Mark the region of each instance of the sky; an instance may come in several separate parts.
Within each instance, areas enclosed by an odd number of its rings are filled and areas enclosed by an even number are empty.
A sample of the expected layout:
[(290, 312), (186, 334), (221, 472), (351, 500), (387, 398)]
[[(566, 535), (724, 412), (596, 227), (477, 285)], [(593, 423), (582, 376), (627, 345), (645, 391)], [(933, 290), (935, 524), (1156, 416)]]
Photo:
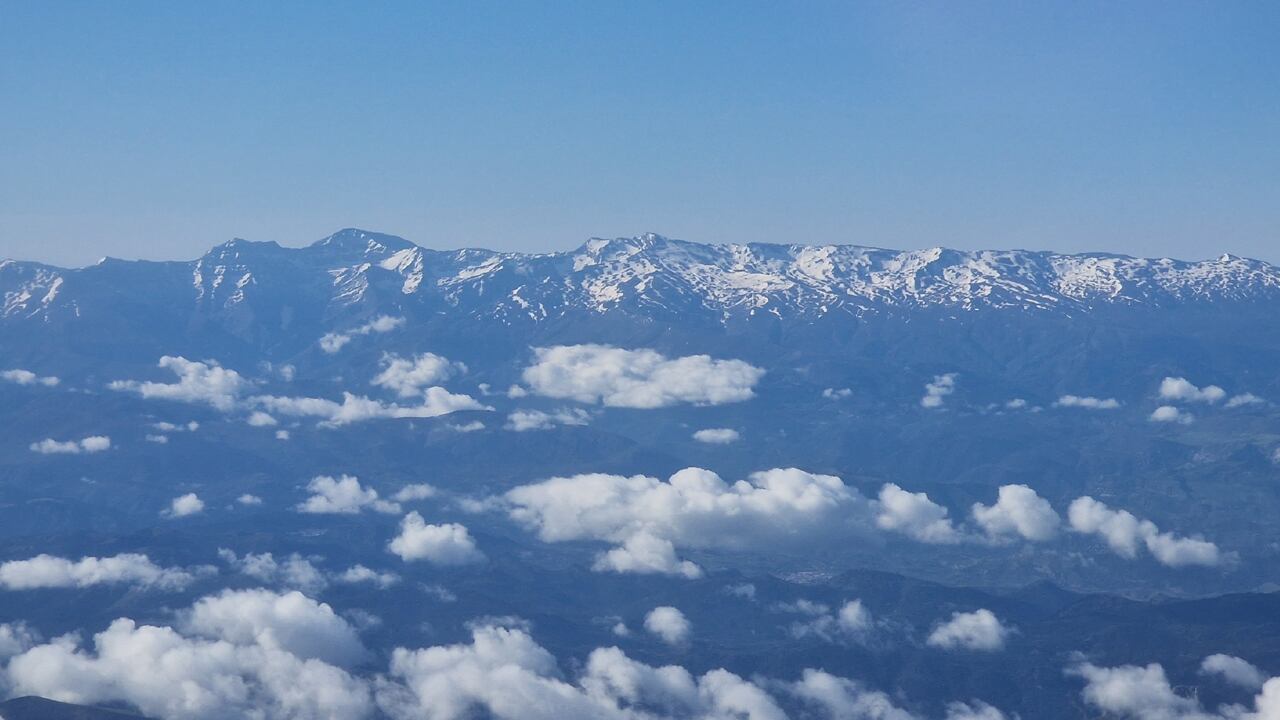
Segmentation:
[(850, 243), (886, 247), (1023, 248), (1202, 258), (1229, 252), (1280, 262), (1280, 4), (1261, 2), (645, 2), (117, 3), (0, 1), (0, 256), (83, 266), (101, 257), (190, 259), (234, 237), (300, 246), (349, 226), (397, 234), (428, 247), (544, 251), (573, 248), (592, 236), (615, 237), (651, 232), (702, 242)]

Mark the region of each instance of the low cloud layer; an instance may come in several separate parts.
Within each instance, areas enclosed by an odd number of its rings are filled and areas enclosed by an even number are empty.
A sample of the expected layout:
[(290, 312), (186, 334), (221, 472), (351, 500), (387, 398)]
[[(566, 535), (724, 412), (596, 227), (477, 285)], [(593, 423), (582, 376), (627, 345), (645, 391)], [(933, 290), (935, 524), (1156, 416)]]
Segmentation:
[[(1070, 668), (1069, 674), (1082, 678), (1085, 684), (1081, 694), (1087, 704), (1116, 718), (1127, 720), (1274, 720), (1280, 717), (1280, 676), (1262, 680), (1253, 688), (1259, 690), (1250, 708), (1237, 704), (1224, 705), (1214, 710), (1206, 709), (1195, 694), (1180, 694), (1170, 682), (1163, 667), (1158, 663), (1105, 667), (1085, 662)], [(1221, 672), (1220, 662), (1213, 659), (1228, 656), (1212, 656), (1205, 659), (1202, 670), (1208, 665), (1214, 667), (1208, 672)]]
[(100, 585), (127, 585), (143, 589), (182, 590), (197, 577), (192, 572), (179, 568), (166, 568), (155, 564), (146, 554), (126, 553), (103, 558), (90, 556), (76, 560), (45, 554), (38, 555), (29, 559), (8, 561), (0, 564), (0, 586), (6, 590), (28, 590), (54, 588), (82, 588)]
[(1108, 410), (1121, 408), (1121, 403), (1114, 398), (1101, 398), (1090, 396), (1082, 396), (1067, 394), (1059, 397), (1054, 403), (1055, 407), (1081, 408), (1091, 410)]
[(943, 405), (946, 397), (955, 392), (957, 373), (948, 373), (935, 376), (932, 381), (926, 384), (924, 394), (920, 401), (920, 405), (925, 408), (938, 408)]
[(29, 445), (30, 450), (39, 454), (90, 454), (104, 451), (111, 448), (111, 441), (109, 437), (103, 436), (90, 436), (79, 440), (57, 441), (50, 438)]
[(943, 649), (954, 649), (991, 652), (1003, 649), (1011, 630), (1003, 625), (993, 612), (985, 608), (970, 612), (954, 612), (950, 619), (935, 626), (926, 640), (928, 645)]
[(680, 404), (713, 405), (745, 401), (754, 396), (753, 389), (764, 374), (763, 370), (740, 360), (718, 360), (703, 354), (670, 359), (651, 349), (630, 350), (608, 346), (589, 344), (534, 348), (535, 362), (523, 371), (523, 380), (533, 394), (613, 407), (656, 408)]
[(40, 376), (36, 373), (25, 369), (9, 369), (0, 371), (0, 380), (12, 383), (19, 385), (28, 386), (38, 385), (46, 387), (55, 387), (60, 383), (60, 379), (55, 376)]
[(458, 523), (436, 524), (427, 524), (418, 512), (411, 512), (402, 519), (399, 535), (388, 544), (388, 550), (407, 562), (423, 560), (435, 565), (454, 566), (483, 562), (486, 558), (479, 550), (466, 527)]
[(1073, 501), (1069, 508), (1068, 515), (1072, 530), (1078, 533), (1095, 535), (1104, 540), (1114, 553), (1128, 559), (1136, 558), (1140, 547), (1145, 547), (1157, 561), (1166, 566), (1177, 567), (1192, 565), (1213, 566), (1221, 564), (1225, 558), (1216, 545), (1203, 539), (1183, 537), (1170, 532), (1161, 532), (1153, 522), (1139, 518), (1124, 510), (1115, 510), (1089, 496), (1083, 496)]
[(1195, 385), (1182, 377), (1165, 377), (1162, 381), (1158, 391), (1158, 396), (1164, 400), (1184, 402), (1192, 402), (1215, 403), (1226, 397), (1226, 392), (1220, 387), (1216, 385), (1209, 385), (1202, 388)]
[(694, 440), (707, 444), (727, 444), (735, 442), (740, 439), (740, 434), (735, 430), (727, 428), (709, 428), (695, 431), (692, 436)]
[(466, 366), (461, 363), (455, 363), (444, 357), (431, 353), (425, 353), (406, 359), (393, 354), (385, 354), (382, 360), (383, 370), (371, 380), (371, 384), (383, 387), (393, 391), (403, 398), (409, 398), (421, 395), (426, 387), (438, 385), (457, 374), (466, 372)]
[(379, 513), (395, 514), (401, 512), (398, 503), (380, 499), (376, 490), (362, 486), (356, 476), (344, 475), (336, 478), (329, 476), (317, 476), (308, 483), (307, 490), (313, 494), (295, 507), (298, 512), (310, 514), (357, 514), (366, 508)]
[(377, 317), (365, 324), (344, 332), (328, 333), (321, 337), (319, 343), (322, 350), (327, 354), (334, 354), (340, 351), (355, 337), (391, 332), (405, 324), (405, 318), (383, 315)]
[(1047, 501), (1026, 485), (1016, 484), (999, 487), (997, 502), (991, 506), (975, 503), (971, 510), (974, 520), (992, 540), (999, 541), (1015, 536), (1031, 541), (1042, 542), (1052, 539), (1056, 534), (1060, 524), (1060, 518)]

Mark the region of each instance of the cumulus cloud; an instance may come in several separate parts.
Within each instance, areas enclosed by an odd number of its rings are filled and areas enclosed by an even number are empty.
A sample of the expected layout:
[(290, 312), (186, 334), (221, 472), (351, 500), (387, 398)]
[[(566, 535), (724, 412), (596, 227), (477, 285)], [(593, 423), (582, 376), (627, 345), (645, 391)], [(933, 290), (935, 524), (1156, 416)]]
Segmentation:
[(202, 599), (182, 613), (178, 627), (142, 625), (123, 617), (93, 637), (91, 646), (82, 648), (73, 635), (27, 649), (11, 659), (6, 672), (14, 693), (83, 704), (126, 703), (137, 707), (144, 715), (165, 719), (213, 720), (230, 717), (253, 717), (268, 720), (367, 717), (374, 706), (367, 683), (354, 677), (336, 663), (349, 663), (366, 656), (353, 629), (327, 606), (296, 593), (277, 594), (262, 590), (230, 591)]
[(1140, 519), (1125, 510), (1115, 510), (1089, 496), (1083, 496), (1074, 500), (1067, 511), (1071, 527), (1075, 532), (1096, 535), (1104, 540), (1115, 553), (1127, 559), (1135, 558), (1141, 544), (1162, 564), (1172, 567), (1192, 565), (1214, 566), (1220, 564), (1224, 558), (1216, 544), (1202, 539), (1182, 537), (1169, 532), (1162, 533), (1152, 521)]
[(972, 612), (954, 612), (949, 620), (936, 625), (926, 640), (928, 645), (944, 649), (962, 649), (980, 651), (996, 651), (1002, 649), (1011, 630), (1005, 627), (991, 611), (986, 609), (980, 609)]
[(247, 419), (247, 424), (254, 427), (271, 427), (277, 425), (278, 421), (268, 413), (261, 411), (253, 411)]
[(841, 400), (852, 396), (853, 392), (850, 388), (829, 388), (824, 389), (821, 394), (823, 398), (834, 400)]
[(243, 556), (239, 556), (229, 549), (221, 548), (218, 552), (219, 557), (235, 570), (262, 583), (299, 590), (309, 594), (316, 594), (328, 585), (327, 577), (308, 560), (296, 552), (279, 561), (271, 552), (257, 553), (248, 553)]
[(7, 590), (25, 590), (51, 588), (81, 588), (99, 585), (127, 584), (139, 588), (166, 590), (182, 590), (196, 578), (193, 573), (180, 568), (167, 568), (156, 565), (146, 554), (127, 553), (103, 558), (89, 556), (76, 560), (45, 554), (38, 555), (29, 559), (8, 561), (0, 564), (0, 586)]
[[(0, 623), (0, 663), (25, 651), (40, 642), (39, 634), (20, 621), (16, 623)], [(4, 675), (0, 674), (0, 682)]]
[(478, 549), (467, 528), (458, 523), (436, 524), (427, 524), (417, 511), (408, 513), (401, 521), (400, 534), (388, 544), (389, 551), (407, 561), (425, 560), (435, 565), (452, 566), (481, 562), (486, 558)]
[(39, 376), (34, 372), (23, 369), (10, 369), (8, 370), (0, 371), (0, 380), (2, 380), (24, 386), (39, 385), (47, 387), (53, 387), (58, 385), (60, 381), (59, 377), (51, 376)]
[(255, 506), (260, 505), (264, 502), (260, 497), (255, 495), (246, 493), (237, 498), (237, 503), (246, 506)]
[(338, 352), (355, 337), (378, 333), (386, 333), (396, 329), (405, 324), (405, 318), (383, 315), (375, 318), (369, 322), (354, 329), (339, 333), (328, 333), (321, 337), (319, 343), (323, 351), (328, 354), (334, 354)]
[(692, 436), (695, 441), (710, 444), (727, 444), (735, 442), (740, 438), (740, 434), (736, 430), (725, 428), (709, 428), (695, 431)]
[(1258, 396), (1248, 392), (1236, 395), (1230, 398), (1226, 404), (1226, 408), (1233, 408), (1251, 405), (1262, 404), (1266, 402), (1264, 398)]
[(392, 499), (398, 502), (407, 502), (423, 500), (435, 497), (438, 493), (437, 489), (429, 484), (423, 483), (406, 485), (396, 492)]
[(1158, 394), (1161, 399), (1174, 401), (1215, 403), (1223, 399), (1226, 395), (1225, 391), (1220, 386), (1212, 385), (1200, 388), (1182, 377), (1165, 377), (1161, 383)]
[(196, 493), (187, 493), (172, 500), (170, 506), (163, 514), (172, 518), (179, 518), (197, 514), (203, 512), (205, 505)]
[(380, 499), (376, 490), (362, 486), (356, 476), (343, 475), (337, 478), (329, 476), (317, 476), (308, 483), (307, 490), (313, 494), (295, 507), (298, 512), (313, 514), (356, 514), (367, 508), (380, 513), (393, 514), (399, 513), (401, 508), (397, 503)]
[(505, 428), (512, 431), (519, 432), (546, 430), (559, 426), (580, 426), (587, 425), (590, 420), (590, 414), (579, 408), (564, 408), (550, 412), (546, 412), (539, 410), (517, 410), (509, 414)]
[(871, 615), (859, 600), (847, 601), (834, 613), (828, 605), (801, 600), (794, 603), (779, 605), (776, 609), (805, 616), (805, 619), (794, 622), (788, 628), (790, 634), (795, 638), (816, 637), (828, 642), (837, 642), (850, 638), (857, 638), (867, 633), (872, 627)]
[(222, 411), (230, 411), (242, 395), (252, 384), (234, 370), (221, 367), (215, 360), (192, 361), (180, 356), (163, 356), (158, 363), (159, 367), (170, 371), (178, 377), (178, 383), (141, 382), (130, 380), (113, 381), (108, 386), (111, 390), (135, 392), (147, 399), (163, 399), (193, 403), (204, 403)]
[(1015, 535), (1031, 541), (1047, 541), (1056, 535), (1061, 519), (1047, 501), (1026, 485), (1015, 484), (999, 487), (997, 503), (990, 506), (975, 502), (971, 511), (974, 519), (990, 539), (999, 541)]
[(1121, 405), (1119, 401), (1114, 398), (1101, 398), (1090, 396), (1080, 396), (1068, 394), (1060, 396), (1054, 404), (1055, 407), (1067, 407), (1082, 408), (1092, 410), (1101, 410), (1118, 409)]
[(457, 374), (466, 372), (466, 365), (453, 362), (444, 357), (429, 352), (406, 359), (394, 354), (384, 354), (382, 360), (383, 370), (371, 381), (373, 385), (383, 387), (394, 391), (401, 397), (408, 398), (421, 395), (425, 387), (440, 384)]
[(1212, 712), (1205, 709), (1196, 697), (1178, 694), (1170, 683), (1161, 664), (1152, 663), (1145, 666), (1127, 665), (1112, 667), (1102, 667), (1089, 663), (1082, 663), (1069, 669), (1067, 673), (1083, 678), (1086, 684), (1081, 694), (1087, 703), (1115, 717), (1136, 720), (1271, 720), (1280, 716), (1280, 678), (1272, 678), (1263, 683), (1259, 694), (1255, 696), (1252, 709), (1236, 705), (1225, 705)]
[(937, 408), (942, 406), (946, 397), (954, 393), (957, 373), (948, 373), (934, 376), (932, 382), (926, 384), (924, 396), (920, 399), (920, 406), (927, 408)]
[(753, 388), (764, 374), (763, 370), (740, 360), (718, 360), (704, 354), (670, 359), (651, 349), (630, 350), (603, 345), (580, 345), (534, 348), (535, 362), (523, 371), (523, 380), (534, 394), (614, 407), (655, 408), (679, 404), (716, 405), (749, 400), (754, 394)]
[(369, 583), (381, 589), (386, 589), (392, 587), (400, 581), (399, 575), (391, 572), (379, 572), (360, 564), (356, 564), (334, 578), (339, 582), (351, 584)]
[(644, 619), (644, 627), (646, 631), (662, 640), (666, 644), (675, 646), (687, 643), (691, 630), (691, 624), (679, 609), (669, 606), (659, 606), (647, 613)]
[[(800, 680), (789, 685), (788, 690), (808, 706), (818, 710), (816, 717), (830, 718), (834, 720), (918, 720), (917, 716), (898, 706), (888, 694), (869, 689), (857, 681), (832, 675), (822, 670), (805, 669)], [(969, 702), (954, 702), (947, 705), (946, 720), (1004, 720), (1004, 715), (997, 709), (981, 701), (974, 700)]]
[(1164, 405), (1157, 408), (1150, 414), (1149, 419), (1152, 422), (1161, 422), (1165, 423), (1174, 422), (1182, 424), (1187, 424), (1193, 421), (1193, 416), (1172, 405)]
[(752, 474), (749, 479), (729, 484), (712, 471), (686, 467), (665, 481), (642, 475), (628, 477), (608, 474), (588, 474), (556, 478), (515, 488), (501, 498), (513, 520), (536, 533), (545, 542), (592, 540), (614, 543), (617, 547), (597, 557), (596, 569), (625, 572), (662, 573), (696, 577), (701, 573), (695, 564), (678, 559), (674, 548), (751, 547), (776, 539), (808, 533), (831, 534), (865, 506), (865, 499), (835, 476), (811, 474), (797, 469), (776, 469)]
[(72, 440), (64, 441), (57, 441), (50, 438), (31, 444), (28, 448), (33, 452), (44, 454), (77, 454), (86, 453), (90, 454), (104, 451), (110, 449), (111, 441), (109, 437), (103, 436), (90, 436), (77, 441)]
[(946, 508), (931, 501), (926, 492), (911, 493), (892, 483), (883, 485), (879, 494), (879, 511), (876, 517), (876, 525), (882, 529), (902, 533), (921, 542), (933, 544), (953, 544), (961, 541), (965, 538), (952, 524)]
[(419, 405), (405, 406), (394, 403), (386, 403), (344, 391), (342, 402), (321, 398), (277, 396), (257, 396), (250, 398), (251, 402), (277, 414), (289, 416), (318, 418), (324, 426), (336, 427), (352, 423), (377, 419), (422, 418), (437, 417), (464, 410), (493, 410), (467, 395), (452, 393), (441, 387), (430, 387), (423, 391)]
[(1231, 683), (1250, 690), (1257, 690), (1262, 688), (1268, 678), (1260, 669), (1241, 658), (1224, 654), (1215, 654), (1204, 658), (1201, 664), (1200, 671), (1205, 674), (1217, 675)]
[(477, 420), (465, 423), (457, 424), (451, 424), (446, 427), (451, 430), (462, 433), (467, 433), (479, 431), (485, 429), (486, 425), (482, 422)]

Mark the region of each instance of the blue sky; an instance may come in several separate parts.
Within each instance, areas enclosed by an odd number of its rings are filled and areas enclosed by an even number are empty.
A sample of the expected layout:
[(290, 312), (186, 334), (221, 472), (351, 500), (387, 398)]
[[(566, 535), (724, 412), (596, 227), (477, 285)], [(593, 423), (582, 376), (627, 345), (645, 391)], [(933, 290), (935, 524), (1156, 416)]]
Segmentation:
[(890, 247), (1033, 248), (1204, 258), (1226, 251), (1280, 261), (1280, 5), (1272, 3), (920, 3), (592, 2), (570, 3), (77, 3), (0, 1), (0, 255), (79, 265), (101, 257), (190, 258), (234, 236), (300, 246), (347, 225), (386, 231), (432, 247), (478, 246), (539, 251), (573, 247), (588, 237), (656, 232), (697, 241), (846, 242)]

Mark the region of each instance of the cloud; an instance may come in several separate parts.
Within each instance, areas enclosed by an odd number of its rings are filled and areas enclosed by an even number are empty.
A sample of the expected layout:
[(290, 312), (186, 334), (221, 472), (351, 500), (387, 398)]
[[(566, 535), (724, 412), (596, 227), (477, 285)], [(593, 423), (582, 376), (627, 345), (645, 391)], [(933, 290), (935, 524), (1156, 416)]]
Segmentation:
[(169, 441), (169, 437), (165, 435), (148, 434), (144, 436), (146, 441), (158, 444), (167, 444)]
[(435, 565), (452, 566), (481, 562), (486, 558), (477, 548), (467, 528), (461, 524), (453, 523), (438, 525), (426, 523), (417, 511), (408, 513), (401, 521), (400, 534), (388, 544), (389, 551), (407, 561), (425, 560)]
[(1248, 392), (1236, 395), (1230, 398), (1226, 404), (1226, 408), (1233, 408), (1251, 405), (1262, 404), (1266, 402), (1264, 398), (1258, 396)]
[(846, 399), (852, 396), (853, 392), (850, 388), (829, 388), (824, 389), (821, 394), (825, 399), (838, 400)]
[(1026, 400), (1022, 398), (1013, 398), (1004, 403), (1004, 408), (1012, 410), (1026, 408), (1028, 404)]
[(289, 440), (291, 436), (289, 431), (281, 429), (275, 432), (275, 438), (278, 440), (285, 441)]
[(669, 606), (659, 606), (647, 613), (644, 619), (644, 628), (650, 633), (658, 637), (666, 644), (674, 646), (683, 645), (688, 641), (691, 630), (691, 624), (679, 609)]
[(974, 519), (992, 540), (999, 540), (1015, 535), (1031, 541), (1047, 541), (1056, 535), (1061, 520), (1048, 502), (1026, 485), (1015, 484), (999, 487), (997, 502), (991, 506), (975, 503), (971, 511)]
[(420, 404), (413, 406), (402, 406), (394, 403), (390, 404), (345, 392), (341, 403), (329, 399), (305, 397), (257, 396), (250, 398), (250, 402), (282, 415), (320, 418), (322, 425), (333, 427), (375, 419), (424, 418), (436, 417), (463, 410), (493, 410), (467, 395), (451, 393), (440, 386), (425, 389)]
[(200, 426), (198, 422), (193, 421), (183, 424), (176, 424), (165, 421), (152, 423), (152, 427), (160, 431), (168, 433), (181, 432), (194, 432), (198, 430)]
[(451, 430), (462, 433), (467, 433), (479, 431), (485, 429), (486, 425), (482, 422), (478, 420), (460, 424), (451, 424), (446, 427)]
[(709, 428), (696, 431), (692, 434), (693, 439), (701, 443), (714, 444), (727, 444), (735, 442), (740, 438), (740, 434), (736, 430), (725, 428)]
[(808, 616), (805, 620), (792, 623), (788, 629), (790, 634), (795, 638), (816, 637), (828, 642), (837, 642), (844, 639), (861, 637), (872, 628), (872, 617), (859, 600), (846, 601), (834, 614), (827, 605), (802, 600), (795, 603), (776, 606), (780, 610)]
[(1214, 543), (1197, 538), (1181, 537), (1169, 532), (1162, 533), (1152, 521), (1139, 519), (1126, 510), (1112, 510), (1107, 505), (1088, 496), (1083, 496), (1074, 500), (1067, 511), (1071, 527), (1077, 533), (1097, 535), (1105, 540), (1113, 552), (1127, 559), (1135, 559), (1140, 543), (1162, 564), (1172, 567), (1195, 565), (1213, 566), (1221, 563), (1224, 558)]
[(247, 424), (254, 427), (269, 427), (277, 425), (278, 421), (268, 413), (261, 411), (255, 411), (247, 418)]
[(410, 484), (403, 487), (392, 497), (396, 502), (406, 502), (417, 501), (431, 498), (436, 496), (438, 492), (436, 488), (426, 483), (420, 483), (416, 484)]
[(236, 404), (241, 394), (252, 385), (234, 370), (221, 367), (216, 361), (191, 361), (179, 356), (163, 356), (158, 363), (159, 367), (170, 371), (179, 377), (177, 383), (140, 382), (129, 380), (112, 381), (108, 386), (111, 390), (135, 392), (147, 399), (164, 399), (192, 403), (204, 403), (222, 411), (230, 411)]
[(312, 514), (356, 514), (367, 508), (381, 513), (392, 514), (399, 513), (401, 508), (397, 503), (381, 500), (376, 490), (363, 487), (356, 476), (344, 475), (337, 478), (329, 476), (317, 476), (308, 483), (307, 490), (313, 494), (295, 508), (298, 512)]
[(519, 432), (546, 430), (562, 425), (569, 426), (580, 426), (587, 425), (590, 420), (590, 414), (579, 408), (568, 409), (564, 408), (550, 413), (538, 410), (517, 410), (509, 414), (505, 428), (512, 431)]
[(77, 454), (86, 453), (90, 454), (104, 451), (110, 449), (111, 441), (109, 437), (103, 436), (90, 436), (77, 441), (58, 441), (51, 439), (46, 439), (36, 443), (32, 443), (29, 447), (30, 451), (42, 454)]
[(327, 354), (334, 354), (338, 352), (355, 337), (368, 335), (374, 333), (385, 333), (396, 329), (405, 324), (405, 318), (383, 315), (377, 317), (365, 324), (349, 331), (338, 333), (328, 333), (321, 337), (319, 343), (323, 351)]
[(103, 558), (88, 556), (74, 561), (66, 558), (43, 554), (24, 560), (14, 560), (0, 564), (0, 586), (7, 590), (25, 590), (51, 588), (81, 588), (99, 585), (127, 584), (143, 589), (182, 590), (195, 579), (195, 574), (183, 569), (158, 567), (146, 554), (127, 553)]
[(334, 578), (339, 582), (351, 584), (369, 583), (381, 589), (386, 589), (392, 587), (400, 581), (400, 576), (391, 572), (378, 572), (358, 563)]
[(1082, 408), (1092, 410), (1103, 410), (1118, 409), (1122, 404), (1114, 398), (1109, 398), (1103, 399), (1090, 396), (1078, 396), (1069, 394), (1060, 396), (1054, 404), (1055, 407), (1069, 407)]
[(168, 517), (175, 518), (184, 517), (200, 513), (204, 510), (205, 506), (204, 502), (194, 493), (187, 493), (172, 500), (170, 506), (163, 514)]
[(1068, 674), (1083, 678), (1086, 683), (1081, 695), (1087, 703), (1115, 717), (1136, 720), (1272, 720), (1280, 716), (1280, 678), (1271, 678), (1262, 685), (1260, 693), (1255, 696), (1252, 711), (1239, 705), (1224, 705), (1215, 712), (1208, 712), (1195, 696), (1188, 697), (1178, 694), (1171, 685), (1161, 664), (1152, 663), (1145, 666), (1127, 665), (1112, 667), (1101, 667), (1087, 662), (1068, 668)]
[(925, 492), (913, 493), (904, 490), (894, 483), (885, 483), (879, 494), (879, 512), (876, 517), (876, 525), (882, 529), (902, 533), (921, 542), (933, 544), (954, 544), (962, 541), (965, 537), (953, 527), (947, 509), (931, 501)]
[(1149, 419), (1152, 422), (1176, 422), (1182, 424), (1188, 424), (1193, 421), (1193, 416), (1180, 410), (1176, 407), (1171, 405), (1164, 405), (1157, 408), (1150, 414)]
[[(0, 623), (0, 663), (27, 650), (40, 642), (39, 635), (24, 623), (18, 622), (16, 623)], [(0, 672), (0, 682), (3, 683), (3, 674)], [(4, 686), (0, 684), (0, 689)]]
[(243, 556), (238, 556), (230, 549), (220, 548), (218, 552), (219, 557), (240, 573), (264, 583), (302, 591), (309, 594), (315, 594), (327, 587), (328, 581), (324, 574), (307, 559), (295, 552), (279, 562), (271, 552), (257, 553), (248, 553)]
[(369, 685), (333, 663), (345, 663), (366, 656), (353, 629), (327, 606), (296, 593), (277, 594), (261, 590), (231, 591), (202, 599), (181, 614), (177, 627), (142, 625), (123, 617), (93, 637), (92, 646), (82, 649), (71, 635), (26, 650), (9, 661), (7, 673), (12, 692), (83, 704), (128, 703), (146, 715), (163, 719), (217, 720), (230, 717), (252, 717), (267, 720), (319, 720), (323, 718), (365, 718), (374, 710)]
[(1223, 654), (1215, 654), (1204, 658), (1201, 664), (1200, 671), (1205, 674), (1218, 675), (1231, 683), (1250, 690), (1257, 690), (1262, 688), (1268, 678), (1261, 670), (1250, 663), (1240, 658)]
[(865, 499), (835, 476), (811, 474), (797, 469), (776, 469), (752, 474), (749, 479), (729, 485), (712, 471), (686, 467), (665, 481), (642, 475), (628, 477), (608, 474), (588, 474), (554, 478), (512, 489), (501, 498), (513, 520), (536, 533), (543, 542), (590, 540), (609, 542), (617, 547), (597, 557), (595, 569), (624, 572), (661, 573), (698, 577), (700, 571), (694, 563), (677, 559), (674, 548), (755, 547), (788, 537), (816, 534), (828, 536), (866, 506)]
[(35, 373), (31, 371), (23, 369), (10, 369), (8, 370), (0, 371), (0, 380), (2, 380), (24, 386), (39, 385), (47, 387), (56, 387), (60, 382), (60, 378), (53, 376), (39, 376)]
[(995, 651), (1003, 649), (1006, 639), (1010, 632), (989, 609), (980, 609), (972, 612), (956, 612), (952, 614), (951, 619), (936, 625), (926, 640), (928, 645), (944, 649), (962, 649), (980, 651)]
[(754, 396), (753, 388), (764, 374), (763, 370), (740, 360), (717, 360), (703, 354), (670, 359), (651, 349), (628, 350), (604, 345), (581, 345), (534, 348), (535, 362), (523, 371), (523, 380), (534, 394), (608, 406), (649, 409), (679, 404), (714, 405), (745, 401)]
[(247, 506), (255, 506), (260, 505), (264, 502), (260, 497), (255, 495), (246, 493), (237, 498), (237, 503)]
[(937, 408), (943, 405), (945, 397), (954, 393), (957, 373), (948, 373), (934, 376), (933, 381), (925, 385), (925, 393), (920, 402), (921, 406), (927, 408)]
[(1223, 399), (1227, 395), (1220, 386), (1212, 385), (1200, 388), (1181, 377), (1165, 377), (1161, 383), (1158, 394), (1161, 399), (1174, 401), (1215, 403)]
[(380, 386), (394, 391), (402, 398), (416, 397), (422, 394), (424, 387), (438, 385), (457, 374), (466, 372), (466, 366), (461, 363), (455, 363), (442, 356), (427, 352), (408, 359), (392, 354), (384, 354), (382, 359), (383, 369), (371, 382), (374, 386)]

